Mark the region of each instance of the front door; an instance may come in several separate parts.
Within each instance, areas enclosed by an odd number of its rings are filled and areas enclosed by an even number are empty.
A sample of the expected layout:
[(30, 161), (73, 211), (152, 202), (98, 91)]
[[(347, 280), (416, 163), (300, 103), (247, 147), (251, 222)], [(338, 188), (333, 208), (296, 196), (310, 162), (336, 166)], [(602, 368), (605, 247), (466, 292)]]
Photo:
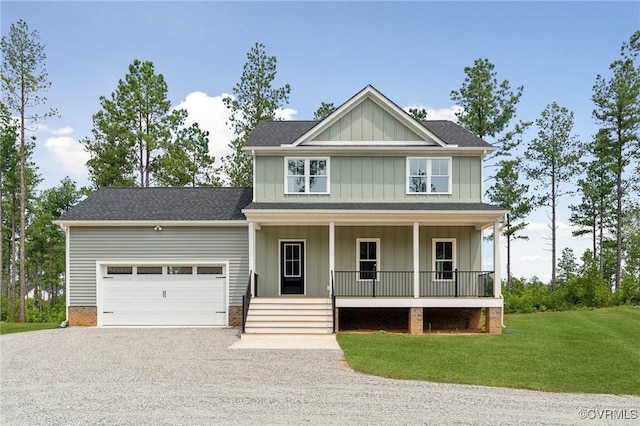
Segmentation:
[(280, 245), (281, 273), (281, 295), (300, 295), (304, 294), (304, 241), (281, 241)]

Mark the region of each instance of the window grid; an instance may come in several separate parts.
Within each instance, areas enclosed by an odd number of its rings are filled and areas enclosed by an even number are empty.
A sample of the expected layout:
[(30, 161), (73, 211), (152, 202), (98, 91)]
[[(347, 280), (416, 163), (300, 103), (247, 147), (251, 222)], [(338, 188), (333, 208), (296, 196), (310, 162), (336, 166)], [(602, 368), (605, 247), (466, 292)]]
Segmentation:
[(285, 194), (329, 194), (329, 158), (285, 158)]
[(451, 158), (407, 158), (407, 193), (412, 194), (451, 194)]

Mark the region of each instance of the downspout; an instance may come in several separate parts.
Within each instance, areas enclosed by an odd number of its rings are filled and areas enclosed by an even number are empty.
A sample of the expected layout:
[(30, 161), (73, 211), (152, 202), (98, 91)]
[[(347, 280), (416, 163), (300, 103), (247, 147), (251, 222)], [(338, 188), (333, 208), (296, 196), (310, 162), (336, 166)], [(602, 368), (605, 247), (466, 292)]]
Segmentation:
[(60, 327), (65, 329), (68, 325), (69, 321), (69, 285), (68, 287), (69, 278), (70, 264), (69, 259), (70, 237), (69, 227), (64, 225), (65, 224), (61, 223), (59, 225), (65, 234), (65, 312), (65, 320), (61, 323)]
[[(507, 327), (505, 326), (504, 321), (504, 298), (501, 290), (500, 294), (500, 298), (503, 299), (503, 308), (501, 311), (501, 325), (503, 329)], [(499, 229), (500, 233), (506, 224), (506, 214), (502, 219), (502, 224)], [(499, 239), (499, 234), (498, 237)]]
[(256, 159), (255, 150), (251, 150), (252, 160), (252, 180), (253, 178), (252, 185), (252, 202), (256, 202), (256, 168), (257, 164), (256, 163)]

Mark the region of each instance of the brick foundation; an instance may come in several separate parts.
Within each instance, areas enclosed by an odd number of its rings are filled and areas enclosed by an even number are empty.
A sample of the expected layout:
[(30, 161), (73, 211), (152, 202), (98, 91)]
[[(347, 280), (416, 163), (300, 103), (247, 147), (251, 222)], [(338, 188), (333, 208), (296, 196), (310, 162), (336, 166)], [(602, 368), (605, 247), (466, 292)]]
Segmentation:
[(482, 327), (482, 308), (425, 308), (423, 313), (424, 317), (423, 321), (424, 327), (424, 331), (454, 331), (477, 332), (481, 331)]
[(240, 327), (242, 324), (242, 306), (229, 306), (228, 309), (228, 322), (229, 326)]
[(69, 306), (68, 311), (68, 324), (70, 327), (77, 326), (97, 326), (97, 308), (94, 306)]
[(423, 334), (423, 308), (419, 307), (413, 307), (409, 309), (409, 334)]
[(485, 329), (487, 333), (492, 334), (502, 334), (502, 308), (486, 308), (486, 318)]

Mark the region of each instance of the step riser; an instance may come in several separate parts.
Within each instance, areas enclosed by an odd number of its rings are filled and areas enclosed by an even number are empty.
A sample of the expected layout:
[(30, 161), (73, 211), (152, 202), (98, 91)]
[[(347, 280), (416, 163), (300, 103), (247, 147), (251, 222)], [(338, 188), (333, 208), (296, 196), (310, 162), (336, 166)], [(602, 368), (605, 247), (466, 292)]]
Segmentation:
[(245, 332), (251, 334), (328, 334), (332, 333), (333, 324), (332, 303), (326, 299), (314, 299), (252, 298), (245, 327)]

